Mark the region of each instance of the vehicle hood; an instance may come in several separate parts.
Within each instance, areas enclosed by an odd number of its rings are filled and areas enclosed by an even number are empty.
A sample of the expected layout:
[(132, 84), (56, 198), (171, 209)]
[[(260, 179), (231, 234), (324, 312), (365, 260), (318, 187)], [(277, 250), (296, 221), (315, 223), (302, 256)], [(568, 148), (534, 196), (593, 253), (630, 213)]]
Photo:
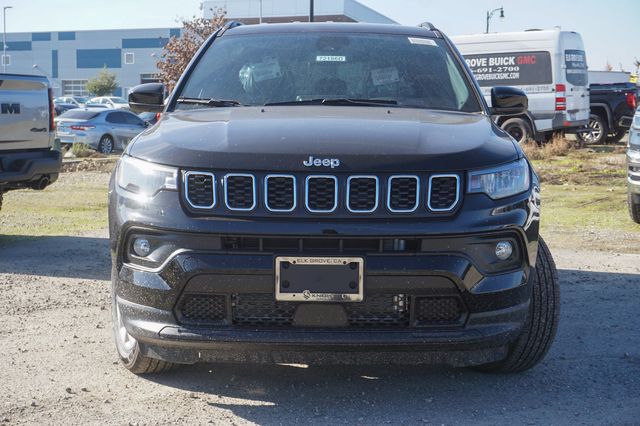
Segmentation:
[[(201, 109), (164, 114), (157, 124), (144, 132), (128, 147), (128, 154), (148, 161), (187, 168), (238, 170), (293, 171), (365, 171), (369, 172), (450, 171), (480, 168), (517, 160), (520, 154), (511, 138), (491, 122), (486, 115), (399, 108), (334, 106), (274, 106), (270, 107), (245, 107)], [(338, 159), (341, 164), (336, 167), (317, 166), (307, 167), (302, 164), (311, 157), (323, 159)]]

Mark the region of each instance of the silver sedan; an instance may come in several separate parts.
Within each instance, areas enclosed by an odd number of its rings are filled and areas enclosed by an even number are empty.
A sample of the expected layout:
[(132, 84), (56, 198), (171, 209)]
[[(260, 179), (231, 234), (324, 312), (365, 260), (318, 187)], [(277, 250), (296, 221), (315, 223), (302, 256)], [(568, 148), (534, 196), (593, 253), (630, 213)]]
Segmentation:
[(71, 144), (82, 143), (102, 153), (111, 153), (114, 149), (123, 150), (129, 142), (149, 125), (136, 115), (128, 111), (98, 108), (77, 108), (66, 112), (56, 119), (56, 137), (60, 139), (60, 144)]

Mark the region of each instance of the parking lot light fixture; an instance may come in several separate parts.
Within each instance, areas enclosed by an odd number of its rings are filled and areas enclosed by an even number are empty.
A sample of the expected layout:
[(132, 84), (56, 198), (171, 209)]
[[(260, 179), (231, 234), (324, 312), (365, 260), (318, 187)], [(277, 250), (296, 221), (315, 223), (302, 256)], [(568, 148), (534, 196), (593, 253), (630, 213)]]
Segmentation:
[(12, 9), (12, 6), (6, 6), (4, 7), (3, 8), (3, 54), (2, 58), (3, 72), (6, 72), (6, 61), (7, 63), (6, 56), (7, 45), (6, 42), (6, 12), (8, 9)]
[(485, 33), (489, 34), (490, 21), (494, 14), (495, 13), (499, 11), (500, 13), (499, 17), (503, 19), (505, 18), (503, 6), (495, 9), (491, 11), (487, 11), (486, 20), (486, 29)]

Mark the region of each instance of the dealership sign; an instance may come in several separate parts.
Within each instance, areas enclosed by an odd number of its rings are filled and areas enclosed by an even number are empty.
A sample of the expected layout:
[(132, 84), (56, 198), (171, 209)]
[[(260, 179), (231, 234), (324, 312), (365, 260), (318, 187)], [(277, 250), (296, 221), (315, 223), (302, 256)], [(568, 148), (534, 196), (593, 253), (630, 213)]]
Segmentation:
[(534, 85), (549, 84), (552, 82), (551, 63), (549, 52), (515, 52), (513, 53), (501, 53), (470, 55), (465, 55), (465, 59), (467, 64), (471, 69), (475, 76), (481, 86), (514, 85)]

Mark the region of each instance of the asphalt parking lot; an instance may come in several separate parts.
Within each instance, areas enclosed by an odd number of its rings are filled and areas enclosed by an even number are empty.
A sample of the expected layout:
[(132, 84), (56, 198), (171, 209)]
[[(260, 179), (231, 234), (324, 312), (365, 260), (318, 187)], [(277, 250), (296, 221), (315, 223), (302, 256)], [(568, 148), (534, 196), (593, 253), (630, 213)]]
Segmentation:
[(521, 375), (491, 375), (464, 369), (444, 369), (440, 367), (232, 365), (204, 364), (185, 367), (164, 375), (135, 377), (118, 364), (111, 336), (109, 302), (109, 259), (106, 230), (80, 236), (45, 237), (0, 248), (0, 346), (0, 381), (0, 420), (12, 424), (32, 423), (187, 424), (213, 423), (232, 424), (448, 424), (594, 424), (637, 425), (640, 414), (640, 331), (635, 323), (640, 297), (640, 255), (552, 249), (558, 264), (562, 295), (562, 315), (557, 339), (543, 364)]

